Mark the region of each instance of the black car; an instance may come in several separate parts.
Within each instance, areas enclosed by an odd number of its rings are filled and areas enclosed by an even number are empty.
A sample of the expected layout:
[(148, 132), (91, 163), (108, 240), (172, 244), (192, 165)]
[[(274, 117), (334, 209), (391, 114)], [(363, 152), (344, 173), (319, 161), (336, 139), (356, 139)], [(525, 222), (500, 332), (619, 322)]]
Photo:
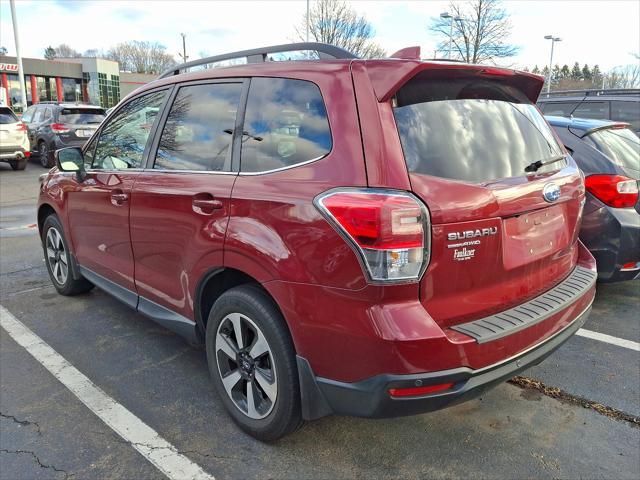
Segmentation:
[(102, 107), (83, 104), (50, 102), (42, 102), (28, 108), (22, 116), (22, 122), (27, 125), (31, 151), (38, 156), (42, 166), (48, 168), (54, 165), (53, 153), (60, 148), (82, 146), (91, 136), (106, 116), (106, 111)]
[(636, 134), (640, 134), (640, 89), (612, 89), (608, 90), (579, 90), (551, 92), (550, 94), (542, 94), (537, 103), (542, 112), (546, 115), (564, 117), (610, 120), (629, 123)]
[(546, 116), (547, 121), (551, 124), (579, 167), (584, 173), (587, 192), (580, 233), (580, 238), (597, 260), (599, 281), (618, 281), (634, 279), (640, 277), (640, 204), (639, 195), (640, 163), (640, 140), (627, 123), (587, 119), (566, 118)]

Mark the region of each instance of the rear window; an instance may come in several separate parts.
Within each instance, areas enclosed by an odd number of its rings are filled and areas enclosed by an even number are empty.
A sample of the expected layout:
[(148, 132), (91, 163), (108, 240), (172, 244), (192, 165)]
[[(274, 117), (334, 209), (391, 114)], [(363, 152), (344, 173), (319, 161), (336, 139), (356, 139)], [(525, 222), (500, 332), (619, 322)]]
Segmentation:
[(0, 108), (0, 124), (10, 124), (15, 123), (19, 121), (15, 114), (13, 113), (11, 109), (4, 107), (6, 108)]
[(614, 129), (598, 130), (583, 138), (621, 166), (636, 170), (640, 170), (640, 140), (636, 134), (629, 129)]
[(61, 110), (59, 120), (61, 123), (76, 124), (100, 124), (106, 115), (105, 111), (102, 109), (80, 109), (66, 108)]
[[(513, 87), (501, 84), (497, 81), (467, 78), (430, 80), (417, 76), (401, 89), (396, 96), (395, 117), (408, 169), (412, 172), (477, 183), (481, 183), (503, 178), (525, 175), (525, 167), (533, 162), (557, 157), (563, 153), (548, 125), (538, 110), (523, 94)], [(538, 173), (557, 170), (567, 164), (564, 160), (539, 168)]]
[(634, 130), (640, 131), (640, 101), (611, 101), (611, 119), (617, 121), (627, 122), (631, 124)]

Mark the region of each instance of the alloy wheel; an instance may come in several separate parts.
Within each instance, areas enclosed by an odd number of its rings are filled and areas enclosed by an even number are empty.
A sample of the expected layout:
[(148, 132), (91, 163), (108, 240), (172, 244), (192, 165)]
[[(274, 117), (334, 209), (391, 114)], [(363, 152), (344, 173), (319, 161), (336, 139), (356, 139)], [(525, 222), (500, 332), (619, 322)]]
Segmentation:
[(41, 142), (38, 147), (38, 151), (40, 162), (43, 167), (48, 167), (49, 161), (49, 150), (47, 145), (45, 142)]
[(263, 333), (255, 323), (248, 317), (239, 313), (231, 313), (224, 317), (217, 329), (215, 345), (218, 369), (225, 391), (236, 407), (243, 413), (253, 419), (263, 419), (273, 410), (277, 396), (277, 383), (274, 357), (271, 349)]
[(67, 253), (61, 235), (56, 228), (52, 227), (48, 231), (46, 237), (46, 249), (47, 261), (52, 275), (55, 281), (60, 285), (64, 285), (67, 279), (69, 270)]

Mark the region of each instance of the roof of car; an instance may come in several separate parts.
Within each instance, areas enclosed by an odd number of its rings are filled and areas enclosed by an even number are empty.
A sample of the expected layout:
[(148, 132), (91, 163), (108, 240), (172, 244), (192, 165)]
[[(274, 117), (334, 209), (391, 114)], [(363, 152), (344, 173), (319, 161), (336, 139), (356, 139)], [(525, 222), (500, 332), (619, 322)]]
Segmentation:
[(626, 101), (633, 102), (640, 102), (640, 96), (626, 95), (614, 95), (602, 94), (596, 96), (574, 95), (563, 96), (541, 97), (538, 99), (537, 103), (543, 103), (562, 102), (573, 101), (578, 102), (582, 101), (587, 102), (594, 102), (606, 100)]
[(103, 107), (96, 105), (81, 103), (64, 102), (60, 103), (55, 101), (44, 101), (33, 105), (34, 106), (56, 106), (62, 108), (69, 108), (80, 109), (84, 108), (91, 109), (103, 109)]

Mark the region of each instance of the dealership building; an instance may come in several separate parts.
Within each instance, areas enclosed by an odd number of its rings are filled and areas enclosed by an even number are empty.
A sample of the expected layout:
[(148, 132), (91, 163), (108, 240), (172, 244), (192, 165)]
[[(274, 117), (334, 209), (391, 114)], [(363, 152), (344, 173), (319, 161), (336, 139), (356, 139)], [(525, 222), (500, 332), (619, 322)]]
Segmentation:
[[(99, 58), (75, 58), (48, 60), (40, 59), (22, 58), (25, 80), (25, 86), (28, 105), (46, 101), (84, 102), (109, 108), (117, 104), (119, 100), (134, 90), (156, 78), (154, 75), (120, 72), (118, 62)], [(16, 57), (0, 56), (0, 72), (1, 86), (4, 92), (0, 98), (10, 106), (20, 104), (20, 90)]]

